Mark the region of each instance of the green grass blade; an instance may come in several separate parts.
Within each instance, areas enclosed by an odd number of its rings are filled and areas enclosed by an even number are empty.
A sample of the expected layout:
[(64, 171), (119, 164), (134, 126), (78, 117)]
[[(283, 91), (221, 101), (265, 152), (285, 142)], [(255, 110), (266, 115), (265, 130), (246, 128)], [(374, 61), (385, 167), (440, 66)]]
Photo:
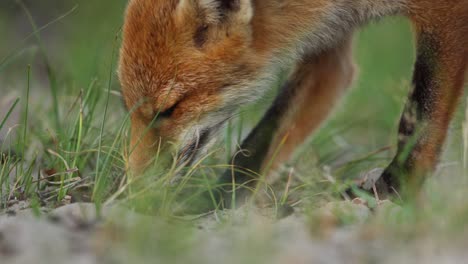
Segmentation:
[(95, 174), (96, 180), (95, 187), (93, 191), (92, 198), (94, 200), (98, 203), (100, 203), (98, 195), (98, 191), (101, 181), (102, 181), (100, 173), (101, 167), (102, 143), (103, 143), (104, 131), (109, 106), (111, 91), (113, 77), (114, 71), (114, 61), (117, 51), (118, 41), (120, 34), (121, 30), (120, 28), (115, 36), (113, 46), (110, 64), (108, 79), (108, 84), (104, 112), (99, 134), (98, 150), (96, 167)]
[(9, 118), (14, 110), (18, 104), (20, 100), (20, 98), (17, 98), (13, 103), (12, 105), (5, 116), (0, 124), (0, 131), (1, 131), (6, 122)]

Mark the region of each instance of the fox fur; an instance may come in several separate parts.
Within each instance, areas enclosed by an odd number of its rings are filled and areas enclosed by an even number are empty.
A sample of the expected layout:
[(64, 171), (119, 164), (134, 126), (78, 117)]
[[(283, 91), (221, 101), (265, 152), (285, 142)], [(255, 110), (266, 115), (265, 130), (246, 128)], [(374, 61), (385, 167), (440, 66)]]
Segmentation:
[[(405, 16), (412, 21), (417, 42), (417, 55), (412, 90), (400, 124), (399, 147), (395, 158), (379, 180), (386, 191), (399, 190), (401, 183), (408, 183), (416, 189), (424, 178), (435, 166), (452, 116), (463, 89), (468, 61), (468, 0), (202, 0), (130, 0), (126, 11), (120, 60), (119, 75), (126, 105), (131, 112), (131, 143), (130, 168), (136, 175), (144, 171), (158, 151), (176, 151), (182, 164), (189, 164), (200, 158), (217, 136), (225, 123), (234, 116), (239, 107), (259, 99), (274, 82), (281, 71), (291, 70), (289, 79), (264, 118), (241, 146), (252, 154), (248, 157), (233, 157), (232, 165), (256, 172), (262, 172), (266, 160), (273, 158), (272, 152), (282, 142), (282, 147), (276, 157), (275, 163), (285, 162), (294, 150), (325, 119), (342, 92), (351, 85), (355, 72), (351, 46), (353, 33), (360, 26), (387, 16), (400, 15)], [(242, 183), (252, 179), (237, 173), (226, 173), (221, 181)], [(404, 153), (410, 146), (409, 154)]]

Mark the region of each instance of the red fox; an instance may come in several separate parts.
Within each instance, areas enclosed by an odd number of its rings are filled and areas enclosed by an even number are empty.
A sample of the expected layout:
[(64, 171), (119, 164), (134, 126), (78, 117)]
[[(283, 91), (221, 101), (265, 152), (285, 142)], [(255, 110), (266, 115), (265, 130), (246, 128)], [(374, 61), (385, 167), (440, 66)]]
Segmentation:
[[(234, 116), (239, 107), (260, 98), (277, 79), (280, 71), (291, 70), (288, 80), (272, 105), (258, 125), (245, 140), (241, 147), (249, 152), (249, 156), (235, 155), (231, 165), (253, 172), (261, 172), (281, 142), (282, 146), (275, 158), (276, 164), (286, 161), (294, 150), (326, 117), (341, 94), (352, 82), (355, 72), (352, 56), (352, 36), (355, 29), (371, 21), (390, 15), (404, 15), (412, 21), (417, 43), (417, 55), (411, 92), (400, 123), (397, 154), (377, 183), (383, 192), (392, 193), (399, 190), (403, 183), (418, 189), (426, 175), (435, 167), (453, 114), (459, 99), (462, 95), (468, 60), (468, 0), (196, 0), (130, 0), (126, 13), (120, 59), (119, 75), (126, 105), (131, 112), (131, 141), (130, 170), (137, 174), (143, 172), (159, 149), (173, 149), (178, 152), (180, 164), (189, 164), (200, 158), (226, 122)], [(223, 175), (221, 182), (242, 184), (255, 181), (240, 170), (232, 170)]]

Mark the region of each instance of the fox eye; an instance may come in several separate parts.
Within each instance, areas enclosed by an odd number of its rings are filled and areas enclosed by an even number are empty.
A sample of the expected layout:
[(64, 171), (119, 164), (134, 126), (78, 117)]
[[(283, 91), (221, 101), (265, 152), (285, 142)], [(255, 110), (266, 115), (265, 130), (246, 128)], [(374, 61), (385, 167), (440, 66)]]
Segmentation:
[(166, 111), (161, 111), (157, 113), (157, 119), (166, 118), (170, 118), (175, 110), (177, 106), (177, 104), (176, 104), (171, 107), (165, 110)]

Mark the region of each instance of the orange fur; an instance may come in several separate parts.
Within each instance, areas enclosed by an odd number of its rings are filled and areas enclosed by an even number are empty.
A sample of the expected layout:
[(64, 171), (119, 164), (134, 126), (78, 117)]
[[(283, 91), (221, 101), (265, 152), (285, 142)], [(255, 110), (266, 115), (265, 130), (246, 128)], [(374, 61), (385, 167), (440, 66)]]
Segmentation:
[[(135, 150), (130, 157), (132, 170), (139, 173), (148, 165), (160, 144), (165, 151), (171, 149), (178, 153), (181, 163), (187, 164), (199, 158), (225, 122), (232, 117), (240, 106), (259, 98), (281, 70), (297, 66), (287, 85), (263, 120), (247, 139), (244, 145), (255, 154), (254, 165), (246, 161), (234, 160), (234, 165), (258, 171), (258, 166), (271, 156), (281, 139), (289, 135), (277, 158), (277, 162), (285, 162), (298, 144), (323, 121), (342, 89), (348, 86), (352, 78), (353, 68), (348, 41), (355, 28), (381, 17), (400, 14), (405, 15), (413, 21), (418, 41), (418, 59), (415, 69), (414, 91), (411, 96), (400, 126), (400, 149), (396, 158), (383, 177), (389, 186), (399, 186), (400, 175), (407, 174), (416, 179), (430, 171), (435, 164), (457, 101), (461, 94), (468, 59), (468, 0), (314, 0), (130, 0), (126, 15), (121, 53), (119, 74), (127, 108), (133, 109), (131, 143)], [(409, 157), (402, 164), (401, 156), (409, 138), (418, 137)], [(263, 138), (263, 146), (256, 149), (255, 142)]]

